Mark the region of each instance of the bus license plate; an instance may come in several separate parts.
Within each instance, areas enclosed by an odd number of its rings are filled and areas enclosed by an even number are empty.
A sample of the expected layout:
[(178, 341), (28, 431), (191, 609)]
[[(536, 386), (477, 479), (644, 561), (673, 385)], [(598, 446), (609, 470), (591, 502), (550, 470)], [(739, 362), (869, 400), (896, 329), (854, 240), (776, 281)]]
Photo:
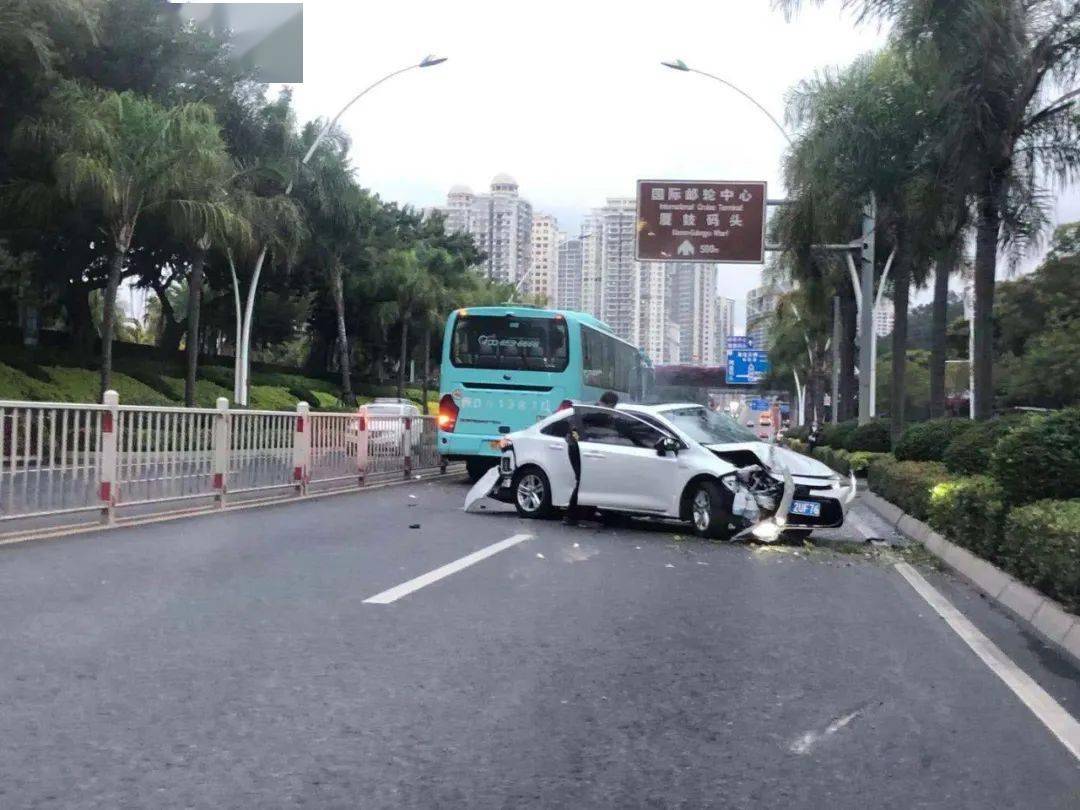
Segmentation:
[(821, 511), (821, 506), (819, 502), (802, 501), (796, 500), (791, 504), (790, 513), (796, 515), (812, 517), (820, 517)]

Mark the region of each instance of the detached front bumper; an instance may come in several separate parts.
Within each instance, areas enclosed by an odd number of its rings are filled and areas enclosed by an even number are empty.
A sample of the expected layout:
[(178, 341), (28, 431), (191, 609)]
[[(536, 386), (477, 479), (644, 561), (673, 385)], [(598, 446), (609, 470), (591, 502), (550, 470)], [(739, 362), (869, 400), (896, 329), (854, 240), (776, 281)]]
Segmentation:
[(492, 491), (490, 497), (501, 502), (508, 503), (513, 503), (513, 491), (512, 487), (513, 475), (515, 469), (512, 452), (503, 452), (500, 459), (498, 467), (499, 471), (499, 476), (495, 486)]

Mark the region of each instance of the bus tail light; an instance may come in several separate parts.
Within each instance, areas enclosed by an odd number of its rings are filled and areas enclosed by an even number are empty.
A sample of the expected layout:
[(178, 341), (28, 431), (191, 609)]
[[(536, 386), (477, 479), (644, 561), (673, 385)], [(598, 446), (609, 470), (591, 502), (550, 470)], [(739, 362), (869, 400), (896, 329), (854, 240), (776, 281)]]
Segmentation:
[(437, 420), (438, 428), (446, 432), (453, 432), (455, 428), (459, 413), (459, 409), (453, 398), (450, 394), (445, 394), (440, 398)]
[(573, 408), (573, 402), (568, 399), (561, 401), (556, 411), (559, 412), (569, 409)]

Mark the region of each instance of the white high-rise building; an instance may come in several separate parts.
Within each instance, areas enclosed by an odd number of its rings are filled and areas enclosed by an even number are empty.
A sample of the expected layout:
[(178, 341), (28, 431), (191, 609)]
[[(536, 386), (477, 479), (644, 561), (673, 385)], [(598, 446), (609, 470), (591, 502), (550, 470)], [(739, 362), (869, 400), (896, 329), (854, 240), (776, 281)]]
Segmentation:
[(636, 210), (636, 200), (632, 198), (609, 198), (605, 206), (595, 211), (600, 221), (601, 234), (600, 281), (600, 318), (620, 337), (628, 341), (635, 341), (638, 333), (640, 312), (638, 302), (640, 291), (640, 275), (634, 255), (637, 217)]
[(735, 303), (733, 299), (720, 296), (716, 300), (716, 353), (717, 363), (722, 365), (726, 363), (727, 353), (727, 337), (734, 335), (734, 311)]
[(772, 259), (766, 266), (762, 274), (762, 285), (749, 291), (747, 295), (746, 324), (746, 334), (754, 341), (755, 349), (768, 349), (772, 346), (769, 331), (770, 321), (782, 295), (790, 289), (791, 285), (788, 270), (780, 260)]
[(895, 320), (895, 313), (893, 301), (883, 297), (881, 301), (874, 311), (874, 325), (875, 333), (879, 338), (887, 336), (891, 334), (894, 328)]
[(557, 252), (557, 267), (553, 292), (554, 306), (560, 309), (578, 311), (582, 310), (582, 281), (583, 241), (579, 238), (566, 238), (566, 234), (560, 234), (560, 240)]
[(632, 341), (646, 353), (656, 363), (664, 356), (666, 332), (666, 308), (665, 304), (666, 286), (666, 267), (663, 263), (651, 262), (636, 263), (637, 269), (638, 285), (636, 331)]
[(492, 180), (490, 194), (475, 194), (466, 186), (453, 186), (448, 194), (447, 204), (444, 210), (447, 230), (470, 233), (487, 258), (482, 267), (490, 279), (506, 283), (515, 283), (521, 280), (530, 266), (530, 253), (532, 230), (532, 208), (529, 202), (519, 197), (517, 182), (509, 175), (499, 174)]
[(531, 268), (522, 286), (522, 292), (539, 298), (551, 305), (554, 301), (554, 290), (558, 262), (559, 234), (557, 222), (553, 215), (539, 214), (532, 218), (531, 239)]
[(603, 220), (596, 209), (585, 218), (582, 233), (581, 311), (600, 318), (602, 313), (603, 301), (601, 280), (603, 252), (602, 248)]
[(665, 326), (665, 344), (662, 362), (668, 364), (676, 365), (681, 363), (681, 348), (682, 328), (678, 323), (668, 322)]
[(717, 268), (715, 264), (705, 263), (678, 263), (672, 268), (668, 277), (668, 291), (667, 314), (669, 320), (680, 325), (683, 330), (683, 338), (680, 342), (680, 362), (684, 364), (711, 365), (718, 363), (717, 347), (716, 298)]

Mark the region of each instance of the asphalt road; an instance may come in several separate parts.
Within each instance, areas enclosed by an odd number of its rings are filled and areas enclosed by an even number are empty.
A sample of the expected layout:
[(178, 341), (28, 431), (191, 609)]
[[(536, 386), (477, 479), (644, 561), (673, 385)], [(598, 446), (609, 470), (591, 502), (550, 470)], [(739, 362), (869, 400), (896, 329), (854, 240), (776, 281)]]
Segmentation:
[[(521, 521), (510, 513), (462, 514), (463, 484), (428, 483), (0, 548), (0, 808), (497, 807), (1067, 808), (1080, 806), (1080, 764), (891, 567), (895, 552), (852, 543), (838, 551), (708, 544), (671, 529), (639, 525), (609, 529)], [(929, 572), (932, 581), (1065, 707), (1080, 708), (1080, 675), (962, 584)], [(533, 536), (385, 605), (363, 600), (520, 532)]]

